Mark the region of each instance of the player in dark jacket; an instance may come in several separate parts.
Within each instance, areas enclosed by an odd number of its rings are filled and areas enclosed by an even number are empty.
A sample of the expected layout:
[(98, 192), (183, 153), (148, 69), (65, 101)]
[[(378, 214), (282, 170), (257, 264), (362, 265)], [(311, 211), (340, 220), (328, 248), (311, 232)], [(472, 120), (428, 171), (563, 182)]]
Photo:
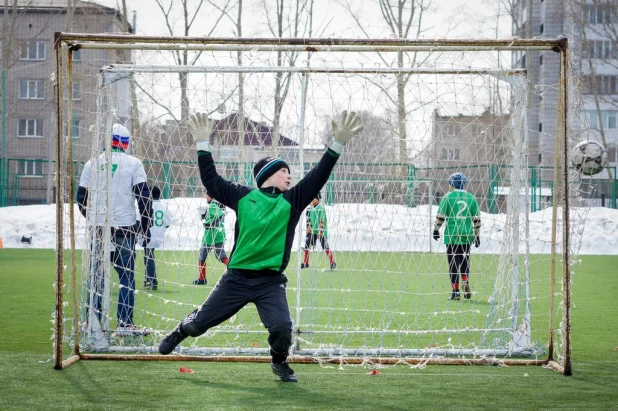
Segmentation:
[(218, 174), (212, 157), (209, 140), (214, 125), (205, 114), (197, 113), (191, 117), (192, 134), (196, 143), (201, 180), (211, 196), (233, 210), (237, 216), (234, 233), (234, 245), (229, 258), (228, 270), (220, 279), (204, 303), (185, 318), (171, 334), (164, 338), (159, 347), (160, 354), (168, 354), (188, 336), (196, 337), (233, 316), (248, 303), (254, 303), (261, 319), (268, 331), (273, 372), (284, 382), (297, 382), (296, 376), (286, 361), (292, 342), (292, 321), (286, 296), (285, 285), (287, 281), (284, 271), (288, 264), (296, 225), (305, 209), (326, 183), (346, 143), (362, 129), (358, 115), (344, 111), (340, 122), (332, 121), (334, 137), (318, 164), (295, 186), (291, 187), (291, 176), (289, 166), (280, 158), (263, 158), (254, 165), (253, 174), (257, 188), (240, 185), (226, 180)]

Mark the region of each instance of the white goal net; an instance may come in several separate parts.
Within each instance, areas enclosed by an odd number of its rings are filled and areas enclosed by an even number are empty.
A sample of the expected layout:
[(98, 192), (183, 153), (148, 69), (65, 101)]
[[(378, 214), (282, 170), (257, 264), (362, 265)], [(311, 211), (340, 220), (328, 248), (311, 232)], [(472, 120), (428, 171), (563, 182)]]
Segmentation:
[[(432, 41), (404, 42), (392, 40), (348, 41), (229, 39), (161, 39), (126, 36), (63, 35), (58, 51), (58, 133), (63, 133), (57, 151), (62, 197), (70, 206), (59, 208), (59, 271), (57, 317), (57, 362), (73, 354), (154, 357), (160, 340), (203, 301), (226, 269), (212, 251), (205, 260), (206, 285), (193, 284), (200, 276), (199, 253), (204, 233), (202, 216), (208, 206), (199, 173), (195, 148), (187, 127), (187, 117), (203, 111), (217, 124), (210, 141), (218, 172), (231, 181), (253, 186), (252, 166), (263, 156), (281, 156), (289, 165), (296, 182), (317, 163), (332, 135), (329, 122), (344, 110), (358, 112), (365, 129), (345, 149), (321, 195), (326, 212), (330, 256), (318, 244), (305, 252), (305, 219), (299, 223), (288, 268), (288, 299), (294, 323), (293, 358), (408, 361), (497, 360), (564, 361), (569, 326), (567, 289), (562, 287), (573, 245), (568, 243), (568, 173), (564, 172), (566, 82), (561, 70), (556, 84), (546, 84), (546, 94), (556, 98), (555, 134), (556, 172), (532, 168), (528, 155), (529, 86), (525, 71), (509, 69), (512, 50), (561, 50), (559, 41)], [(128, 153), (143, 162), (150, 188), (157, 187), (168, 221), (159, 216), (154, 225), (167, 226), (161, 245), (155, 249), (156, 287), (147, 277), (142, 243), (137, 241), (131, 278), (120, 279), (113, 254), (124, 252), (111, 242), (110, 206), (115, 189), (111, 183), (112, 131), (115, 123), (124, 125), (130, 133)], [(480, 247), (471, 247), (469, 271), (470, 298), (451, 299), (453, 291), (443, 234), (438, 242), (431, 237), (439, 203), (449, 190), (447, 179), (454, 172), (466, 174), (466, 190), (475, 195), (481, 215)], [(251, 303), (228, 320), (197, 338), (186, 339), (175, 353), (200, 356), (258, 356), (268, 354), (267, 333)], [(102, 184), (89, 190), (89, 212), (83, 217), (74, 199), (86, 161), (90, 160)], [(224, 210), (225, 252), (229, 257), (233, 246), (235, 215), (230, 209)], [(119, 330), (119, 304), (130, 306), (136, 331)], [(188, 65), (175, 63), (186, 52)], [(74, 50), (80, 50), (80, 61), (73, 60)]]

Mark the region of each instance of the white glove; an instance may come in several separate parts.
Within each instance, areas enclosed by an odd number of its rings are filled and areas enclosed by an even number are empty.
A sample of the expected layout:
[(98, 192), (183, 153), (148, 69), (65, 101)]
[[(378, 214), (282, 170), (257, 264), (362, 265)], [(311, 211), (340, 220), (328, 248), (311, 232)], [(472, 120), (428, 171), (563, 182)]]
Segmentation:
[(214, 121), (209, 120), (206, 113), (196, 113), (190, 116), (189, 121), (189, 129), (191, 133), (196, 144), (197, 150), (210, 151), (209, 139), (214, 127)]
[(350, 112), (348, 116), (348, 111), (343, 111), (340, 122), (338, 124), (333, 118), (332, 123), (334, 138), (329, 145), (332, 150), (340, 154), (344, 146), (350, 141), (352, 137), (360, 132), (364, 127), (360, 124), (360, 117), (354, 112)]

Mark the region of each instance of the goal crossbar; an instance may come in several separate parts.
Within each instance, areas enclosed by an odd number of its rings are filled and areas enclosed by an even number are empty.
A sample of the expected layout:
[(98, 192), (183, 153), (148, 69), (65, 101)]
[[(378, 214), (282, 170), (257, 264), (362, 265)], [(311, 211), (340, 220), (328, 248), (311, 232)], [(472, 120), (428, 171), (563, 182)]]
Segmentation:
[[(125, 47), (124, 42), (127, 48), (149, 48), (148, 44), (157, 43), (157, 49), (161, 50), (179, 45), (185, 45), (184, 48), (195, 49), (204, 45), (235, 45), (252, 51), (259, 47), (266, 51), (284, 50), (285, 47), (298, 46), (298, 51), (320, 51), (318, 47), (325, 47), (322, 51), (376, 51), (375, 47), (391, 47), (393, 51), (481, 51), (550, 50), (558, 51), (566, 45), (568, 39), (564, 38), (554, 40), (544, 39), (485, 39), (481, 40), (465, 39), (430, 39), (418, 40), (396, 39), (368, 39), (306, 38), (256, 38), (234, 37), (195, 37), (159, 36), (108, 35), (81, 33), (56, 33), (56, 39), (74, 47), (95, 48), (97, 43), (101, 43), (103, 48), (109, 48), (111, 44), (115, 48)], [(338, 50), (327, 48), (329, 47), (343, 47)], [(359, 48), (349, 48), (354, 46)]]

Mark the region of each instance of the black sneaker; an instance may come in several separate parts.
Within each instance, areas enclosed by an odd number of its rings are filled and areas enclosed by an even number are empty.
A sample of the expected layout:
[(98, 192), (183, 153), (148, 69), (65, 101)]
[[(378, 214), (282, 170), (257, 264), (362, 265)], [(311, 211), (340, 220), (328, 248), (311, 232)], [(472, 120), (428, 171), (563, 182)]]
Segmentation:
[(452, 292), (450, 299), (451, 300), (460, 300), (461, 298), (460, 293), (458, 292)]
[(183, 340), (187, 338), (188, 335), (184, 333), (180, 324), (175, 330), (163, 339), (159, 346), (159, 352), (164, 355), (171, 353)]
[(309, 268), (309, 264), (301, 263), (301, 264), (300, 268), (302, 269)]
[(158, 285), (155, 283), (148, 281), (144, 281), (144, 285), (143, 283), (144, 289), (149, 290), (153, 290), (153, 291), (158, 289)]
[(271, 367), (274, 374), (275, 374), (284, 382), (298, 382), (297, 378), (293, 370), (289, 366), (287, 362), (281, 363), (271, 363)]
[(199, 280), (194, 280), (193, 283), (195, 285), (206, 285), (207, 283), (207, 279), (202, 279), (204, 280), (197, 279)]
[(336, 262), (334, 262), (330, 264), (330, 269), (332, 270), (336, 269), (337, 265)]
[(466, 299), (470, 299), (471, 297), (471, 290), (468, 283), (466, 282), (463, 283), (463, 288), (464, 298)]

